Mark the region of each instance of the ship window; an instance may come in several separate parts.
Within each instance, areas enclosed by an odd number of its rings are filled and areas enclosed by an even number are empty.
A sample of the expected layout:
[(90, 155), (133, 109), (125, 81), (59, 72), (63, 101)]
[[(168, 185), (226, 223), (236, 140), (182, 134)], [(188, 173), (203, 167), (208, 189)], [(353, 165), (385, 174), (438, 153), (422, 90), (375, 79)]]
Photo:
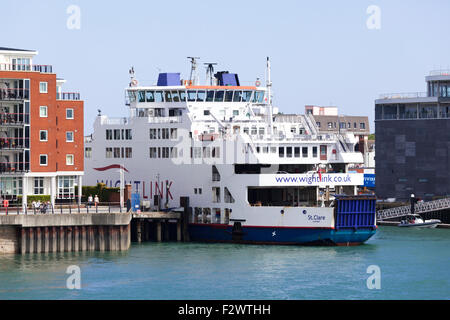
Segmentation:
[(162, 150), (162, 158), (169, 158), (169, 147), (165, 147), (161, 148)]
[(225, 96), (225, 102), (232, 102), (233, 96), (233, 91), (229, 90), (227, 90)]
[(139, 102), (145, 102), (145, 91), (139, 91), (138, 94), (138, 98)]
[(130, 147), (126, 147), (125, 150), (125, 157), (128, 158), (132, 158), (132, 148)]
[(251, 130), (251, 135), (257, 135), (257, 128), (256, 127), (252, 127)]
[(178, 155), (177, 151), (177, 147), (171, 147), (170, 150), (170, 158), (177, 158)]
[(125, 129), (125, 139), (128, 140), (132, 140), (132, 134), (131, 129)]
[(172, 96), (170, 91), (164, 91), (165, 95), (165, 102), (172, 102)]
[(152, 140), (157, 139), (157, 133), (156, 129), (150, 129), (150, 139)]
[(188, 101), (191, 102), (195, 102), (196, 100), (196, 91), (188, 91), (187, 93), (188, 97)]
[(106, 158), (112, 158), (112, 148), (106, 148)]
[(286, 156), (289, 158), (293, 157), (292, 156), (292, 147), (286, 147)]
[(246, 126), (243, 130), (243, 131), (245, 134), (249, 134), (249, 128), (247, 127)]
[(294, 157), (299, 158), (300, 156), (300, 147), (294, 147)]
[(242, 95), (242, 91), (235, 91), (234, 94), (233, 98), (233, 102), (241, 102)]
[(154, 91), (146, 91), (146, 101), (149, 102), (155, 102)]
[(282, 147), (279, 147), (279, 157), (282, 157), (282, 159), (285, 155), (285, 150), (284, 149), (286, 148)]
[(155, 147), (150, 147), (150, 158), (157, 158), (157, 148)]
[(155, 102), (163, 102), (163, 95), (162, 91), (155, 91)]
[(276, 153), (276, 147), (270, 147), (270, 153)]
[(308, 156), (308, 147), (302, 147), (302, 156), (303, 158), (307, 158)]
[(212, 102), (214, 99), (214, 91), (210, 90), (208, 91), (207, 92), (206, 101), (208, 102)]
[(210, 115), (210, 110), (204, 110), (204, 114), (205, 116)]
[(259, 130), (259, 135), (264, 135), (265, 134), (265, 130), (264, 127), (260, 127)]
[(179, 91), (180, 102), (185, 102), (186, 100), (186, 91)]
[(242, 102), (250, 102), (252, 94), (252, 91), (244, 91), (243, 94), (242, 98)]
[(114, 140), (120, 140), (120, 129), (114, 129)]
[(233, 116), (238, 116), (239, 114), (239, 110), (233, 110)]
[(317, 151), (318, 150), (317, 147), (312, 147), (313, 157), (316, 158), (318, 156)]
[(177, 128), (171, 128), (170, 131), (170, 139), (177, 139)]
[(224, 91), (222, 90), (218, 91), (216, 91), (215, 97), (214, 101), (217, 102), (223, 102), (224, 98)]
[(265, 154), (269, 153), (269, 147), (263, 147), (262, 150), (263, 148), (263, 153), (265, 153)]
[(212, 158), (220, 158), (220, 147), (212, 147)]
[(255, 91), (255, 92), (252, 102), (255, 103), (262, 103), (264, 98), (264, 92), (262, 91)]
[(211, 156), (210, 147), (203, 147), (203, 158), (210, 158)]
[(178, 96), (178, 91), (172, 91), (171, 94), (172, 92), (172, 96), (173, 102), (180, 102), (179, 95)]
[(197, 93), (197, 102), (204, 102), (205, 100), (205, 98), (206, 94), (204, 90), (199, 90)]

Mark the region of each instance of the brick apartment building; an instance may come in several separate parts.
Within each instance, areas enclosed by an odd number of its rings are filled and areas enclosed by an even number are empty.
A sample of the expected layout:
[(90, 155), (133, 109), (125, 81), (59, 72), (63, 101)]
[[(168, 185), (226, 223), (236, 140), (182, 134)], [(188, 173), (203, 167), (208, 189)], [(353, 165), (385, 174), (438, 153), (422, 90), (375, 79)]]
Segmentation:
[[(83, 110), (84, 104), (78, 93), (68, 93), (60, 91), (65, 80), (57, 78), (50, 65), (33, 65), (33, 60), (38, 51), (16, 49), (0, 47), (0, 198), (18, 202), (22, 195), (22, 204), (27, 203), (27, 195), (49, 195), (52, 203), (70, 201), (80, 198), (81, 189), (84, 166)], [(80, 186), (78, 194), (75, 194), (75, 186)]]

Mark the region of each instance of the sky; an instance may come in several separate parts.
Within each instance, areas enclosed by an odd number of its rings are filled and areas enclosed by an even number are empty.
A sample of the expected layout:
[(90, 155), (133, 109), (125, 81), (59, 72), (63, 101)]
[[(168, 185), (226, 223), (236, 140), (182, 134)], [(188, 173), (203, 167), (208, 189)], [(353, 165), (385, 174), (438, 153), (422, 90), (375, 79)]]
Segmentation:
[[(271, 58), (274, 104), (282, 113), (304, 113), (304, 105), (339, 106), (339, 114), (368, 116), (374, 132), (374, 100), (384, 93), (426, 91), (424, 78), (431, 70), (450, 69), (450, 42), (448, 38), (450, 27), (450, 0), (420, 1), (416, 0), (324, 1), (275, 0), (179, 1), (138, 1), (134, 0), (120, 1), (49, 0), (2, 2), (0, 13), (0, 46), (36, 50), (40, 53), (34, 60), (34, 64), (51, 64), (58, 77), (66, 79), (63, 91), (80, 92), (85, 104), (85, 134), (90, 134), (97, 109), (112, 117), (128, 116), (128, 110), (124, 103), (125, 90), (129, 82), (128, 69), (133, 66), (140, 85), (155, 85), (159, 72), (180, 72), (183, 79), (189, 78), (190, 68), (188, 56), (201, 57), (199, 73), (202, 82), (205, 77), (204, 62), (217, 62), (216, 71), (226, 70), (238, 73), (242, 84), (254, 83), (257, 77), (265, 81), (266, 56)], [(80, 11), (70, 11), (72, 5)]]

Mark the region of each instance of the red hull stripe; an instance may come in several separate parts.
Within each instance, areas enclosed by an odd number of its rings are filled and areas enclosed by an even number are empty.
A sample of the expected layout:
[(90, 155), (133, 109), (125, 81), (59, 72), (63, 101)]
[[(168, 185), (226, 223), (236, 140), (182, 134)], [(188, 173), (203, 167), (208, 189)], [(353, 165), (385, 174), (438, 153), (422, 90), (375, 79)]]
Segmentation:
[(112, 169), (122, 169), (126, 171), (127, 172), (129, 172), (126, 168), (118, 164), (114, 164), (112, 165), (100, 168), (94, 168), (94, 170), (100, 171), (104, 171)]

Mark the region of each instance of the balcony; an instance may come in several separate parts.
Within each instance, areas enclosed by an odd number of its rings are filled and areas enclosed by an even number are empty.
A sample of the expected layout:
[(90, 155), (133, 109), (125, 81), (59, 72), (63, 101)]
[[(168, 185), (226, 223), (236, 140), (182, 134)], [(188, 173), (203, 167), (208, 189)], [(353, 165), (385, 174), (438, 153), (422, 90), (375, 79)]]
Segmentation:
[(29, 89), (19, 88), (7, 89), (3, 88), (1, 89), (0, 90), (0, 100), (5, 101), (29, 100)]
[(32, 72), (49, 73), (53, 73), (52, 70), (52, 66), (50, 65), (41, 65), (21, 64), (9, 64), (1, 63), (0, 66), (0, 71), (18, 71), (29, 72), (34, 71)]
[(29, 162), (0, 162), (0, 173), (10, 174), (27, 172), (29, 169)]
[(57, 95), (57, 100), (62, 100), (79, 101), (80, 99), (80, 93), (74, 92), (58, 92)]
[(0, 126), (10, 125), (13, 126), (28, 124), (29, 122), (29, 114), (21, 113), (0, 113)]
[(0, 150), (14, 150), (28, 148), (29, 146), (29, 138), (0, 138)]

